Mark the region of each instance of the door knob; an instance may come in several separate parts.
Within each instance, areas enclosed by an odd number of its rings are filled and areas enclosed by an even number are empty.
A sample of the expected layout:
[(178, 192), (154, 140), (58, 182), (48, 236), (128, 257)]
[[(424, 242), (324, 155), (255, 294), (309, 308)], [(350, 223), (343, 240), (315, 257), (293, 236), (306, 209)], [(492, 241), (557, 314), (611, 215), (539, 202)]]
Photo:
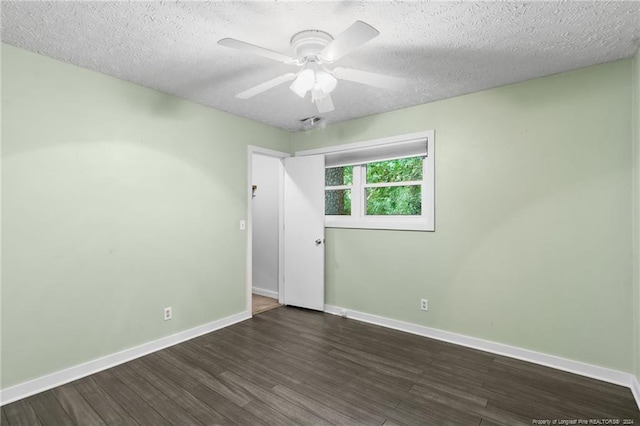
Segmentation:
[(322, 244), (322, 240), (320, 239), (316, 239), (315, 242), (316, 246), (318, 246)]

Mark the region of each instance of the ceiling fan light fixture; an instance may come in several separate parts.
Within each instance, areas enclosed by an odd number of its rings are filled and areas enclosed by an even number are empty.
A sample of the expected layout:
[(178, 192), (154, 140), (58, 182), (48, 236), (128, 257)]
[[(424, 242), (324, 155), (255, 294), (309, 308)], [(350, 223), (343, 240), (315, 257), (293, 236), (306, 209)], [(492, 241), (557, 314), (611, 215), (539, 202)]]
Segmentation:
[(307, 68), (300, 73), (290, 86), (290, 89), (295, 93), (303, 99), (306, 93), (314, 87), (315, 81), (315, 75), (313, 70)]
[(219, 40), (219, 45), (251, 53), (282, 62), (289, 65), (295, 65), (302, 68), (298, 73), (289, 73), (272, 79), (241, 92), (235, 96), (240, 99), (248, 99), (282, 84), (293, 80), (289, 88), (301, 98), (305, 99), (307, 92), (311, 91), (311, 100), (320, 113), (327, 113), (335, 110), (331, 93), (336, 89), (338, 79), (342, 79), (366, 85), (389, 89), (398, 89), (405, 82), (400, 79), (375, 73), (350, 69), (338, 68), (328, 70), (323, 64), (332, 63), (379, 35), (379, 31), (363, 21), (356, 21), (335, 39), (328, 33), (317, 30), (304, 30), (294, 35), (290, 42), (294, 57), (275, 51), (238, 40), (227, 38)]
[(327, 96), (329, 94), (325, 92), (320, 88), (318, 83), (316, 83), (312, 89), (311, 91), (312, 97), (312, 102), (314, 102)]
[(317, 86), (326, 94), (331, 93), (336, 87), (337, 83), (337, 79), (326, 71), (320, 71), (315, 75)]

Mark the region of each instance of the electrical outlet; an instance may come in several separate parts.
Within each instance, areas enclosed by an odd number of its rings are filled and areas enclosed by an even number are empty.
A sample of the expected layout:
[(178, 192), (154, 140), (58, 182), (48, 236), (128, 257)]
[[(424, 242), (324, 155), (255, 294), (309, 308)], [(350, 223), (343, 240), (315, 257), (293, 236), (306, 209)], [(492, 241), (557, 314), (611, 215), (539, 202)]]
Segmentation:
[(172, 308), (170, 307), (165, 307), (163, 311), (163, 316), (165, 321), (168, 320), (172, 319)]
[(421, 299), (420, 308), (420, 309), (424, 311), (428, 311), (428, 299)]
[(246, 228), (246, 221), (244, 220), (240, 220), (240, 230), (245, 230)]

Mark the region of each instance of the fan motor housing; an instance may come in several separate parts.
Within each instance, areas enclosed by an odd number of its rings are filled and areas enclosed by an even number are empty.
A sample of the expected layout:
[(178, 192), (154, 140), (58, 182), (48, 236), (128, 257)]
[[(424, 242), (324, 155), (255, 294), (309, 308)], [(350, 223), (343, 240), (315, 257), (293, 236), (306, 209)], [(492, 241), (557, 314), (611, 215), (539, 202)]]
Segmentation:
[(318, 30), (305, 30), (294, 35), (291, 40), (291, 48), (299, 59), (310, 59), (314, 60), (318, 58), (320, 53), (333, 39), (331, 35), (325, 32)]

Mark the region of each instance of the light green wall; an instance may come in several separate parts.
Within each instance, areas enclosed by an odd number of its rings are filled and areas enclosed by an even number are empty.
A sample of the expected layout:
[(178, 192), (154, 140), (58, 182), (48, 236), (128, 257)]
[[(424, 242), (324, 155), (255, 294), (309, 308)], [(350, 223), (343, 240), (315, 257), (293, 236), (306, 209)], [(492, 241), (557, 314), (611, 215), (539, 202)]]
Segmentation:
[[(629, 372), (633, 369), (632, 325), (631, 148), (631, 60), (593, 67), (392, 112), (328, 126), (324, 129), (293, 135), (295, 151), (431, 129), (435, 129), (436, 161), (436, 232), (422, 232), (329, 229), (326, 234), (326, 303)], [(419, 298), (429, 298), (429, 312), (419, 311)]]
[(637, 52), (633, 61), (633, 116), (632, 120), (634, 153), (633, 157), (634, 165), (634, 189), (634, 212), (633, 216), (634, 226), (634, 251), (633, 255), (634, 261), (634, 328), (635, 372), (637, 378), (640, 382), (640, 52)]
[[(308, 149), (430, 129), (436, 130), (436, 229), (435, 233), (331, 229), (327, 231), (327, 303), (627, 371), (640, 372), (640, 329), (637, 325), (640, 283), (632, 287), (631, 187), (632, 151), (631, 75), (639, 76), (638, 59), (608, 64), (330, 126), (324, 130), (290, 135), (281, 131), (2, 44), (2, 388), (243, 311), (245, 235), (237, 229), (238, 220), (246, 215), (246, 147), (249, 143), (283, 151)], [(162, 307), (172, 305), (175, 319), (161, 321)], [(418, 310), (418, 298), (430, 298), (430, 312)]]
[[(238, 230), (238, 221), (246, 216), (246, 147), (248, 143), (289, 152), (290, 134), (266, 126), (2, 44), (2, 371), (3, 388), (234, 314), (245, 310), (245, 233)], [(162, 321), (162, 307), (173, 306), (173, 320)]]

